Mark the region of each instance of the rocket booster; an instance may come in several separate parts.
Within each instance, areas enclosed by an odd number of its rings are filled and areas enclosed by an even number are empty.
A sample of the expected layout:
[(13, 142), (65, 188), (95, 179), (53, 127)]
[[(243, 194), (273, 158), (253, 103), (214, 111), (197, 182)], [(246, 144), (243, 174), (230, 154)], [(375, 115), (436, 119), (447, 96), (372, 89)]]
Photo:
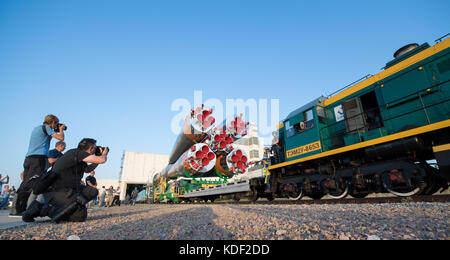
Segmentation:
[(185, 119), (183, 123), (183, 129), (176, 141), (169, 158), (169, 164), (154, 178), (159, 181), (160, 178), (171, 179), (185, 176), (192, 177), (215, 175), (217, 174), (221, 177), (231, 177), (236, 174), (241, 173), (245, 173), (249, 163), (248, 157), (242, 149), (234, 148), (233, 143), (247, 134), (247, 127), (250, 123), (245, 123), (241, 115), (224, 122), (215, 128), (215, 119), (212, 113), (212, 109), (206, 109), (203, 104), (202, 106), (191, 110), (191, 113)]
[(185, 176), (187, 174), (192, 177), (195, 177), (201, 174), (212, 170), (215, 165), (216, 161), (216, 156), (206, 144), (200, 143), (194, 145), (183, 154), (174, 164), (170, 164), (166, 166), (164, 170), (161, 172), (160, 177), (169, 178), (175, 178)]
[(208, 137), (208, 133), (214, 124), (216, 119), (212, 115), (212, 109), (204, 109), (203, 104), (202, 106), (191, 110), (191, 114), (184, 119), (183, 127), (182, 131), (178, 137), (172, 150), (169, 157), (169, 164), (174, 164), (180, 157), (185, 151), (195, 144), (202, 142)]
[(248, 156), (243, 150), (239, 149), (234, 149), (233, 151), (227, 154), (222, 154), (218, 155), (215, 166), (216, 170), (222, 175), (226, 177), (232, 177), (233, 175), (246, 172), (246, 168), (248, 168), (249, 164)]

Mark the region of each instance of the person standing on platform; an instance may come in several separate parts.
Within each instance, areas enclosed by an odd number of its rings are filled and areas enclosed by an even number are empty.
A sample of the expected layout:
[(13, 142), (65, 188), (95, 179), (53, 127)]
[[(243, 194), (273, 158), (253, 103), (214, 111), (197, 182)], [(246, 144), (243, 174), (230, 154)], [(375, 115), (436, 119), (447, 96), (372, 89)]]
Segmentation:
[(20, 185), (14, 198), (13, 204), (10, 215), (13, 216), (21, 216), (27, 207), (27, 202), (33, 187), (45, 170), (48, 156), (51, 139), (54, 138), (60, 141), (64, 141), (65, 137), (64, 132), (63, 132), (66, 128), (64, 124), (59, 124), (59, 118), (50, 114), (45, 117), (43, 124), (34, 128), (31, 134), (28, 150), (24, 163), (23, 179), (21, 185)]

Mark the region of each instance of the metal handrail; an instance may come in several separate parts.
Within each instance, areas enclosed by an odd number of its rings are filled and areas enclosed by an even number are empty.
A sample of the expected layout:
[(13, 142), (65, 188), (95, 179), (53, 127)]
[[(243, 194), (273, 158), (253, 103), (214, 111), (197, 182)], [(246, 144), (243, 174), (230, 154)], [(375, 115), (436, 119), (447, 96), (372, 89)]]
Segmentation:
[(434, 41), (437, 43), (441, 42), (443, 39), (450, 35), (450, 33), (447, 33), (447, 34), (441, 37)]
[(327, 94), (327, 98), (328, 98), (354, 85), (359, 82), (364, 80), (373, 76), (372, 74), (367, 74), (367, 75), (353, 82), (348, 85), (347, 85), (344, 87), (328, 95)]

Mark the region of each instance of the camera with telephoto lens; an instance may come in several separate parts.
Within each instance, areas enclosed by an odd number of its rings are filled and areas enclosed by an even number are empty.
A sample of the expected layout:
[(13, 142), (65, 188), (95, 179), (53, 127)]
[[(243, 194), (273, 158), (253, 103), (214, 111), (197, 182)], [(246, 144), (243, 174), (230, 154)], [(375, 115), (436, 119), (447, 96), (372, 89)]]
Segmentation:
[(109, 147), (105, 147), (97, 146), (95, 151), (95, 155), (97, 156), (101, 156), (104, 149), (107, 149), (109, 152)]
[[(58, 128), (62, 125), (64, 125), (59, 123), (58, 123), (55, 129), (53, 130), (58, 133), (59, 133), (60, 129)], [(64, 126), (62, 130), (65, 131), (67, 130), (67, 126)]]

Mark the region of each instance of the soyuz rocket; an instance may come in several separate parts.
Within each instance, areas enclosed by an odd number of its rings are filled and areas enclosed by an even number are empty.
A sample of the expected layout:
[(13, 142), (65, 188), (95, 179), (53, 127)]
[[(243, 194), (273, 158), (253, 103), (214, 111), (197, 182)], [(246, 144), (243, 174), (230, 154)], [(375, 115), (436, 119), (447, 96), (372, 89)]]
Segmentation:
[(235, 117), (229, 122), (225, 121), (217, 126), (215, 120), (212, 109), (206, 109), (203, 104), (202, 106), (191, 110), (190, 114), (185, 118), (181, 132), (177, 138), (174, 146), (170, 154), (168, 164), (156, 177), (157, 181), (161, 178), (170, 179), (181, 177), (207, 177), (216, 176), (229, 178), (238, 173), (245, 173), (249, 163), (248, 156), (242, 149), (234, 148), (233, 143), (247, 134), (247, 130), (249, 123), (245, 123), (241, 115)]

